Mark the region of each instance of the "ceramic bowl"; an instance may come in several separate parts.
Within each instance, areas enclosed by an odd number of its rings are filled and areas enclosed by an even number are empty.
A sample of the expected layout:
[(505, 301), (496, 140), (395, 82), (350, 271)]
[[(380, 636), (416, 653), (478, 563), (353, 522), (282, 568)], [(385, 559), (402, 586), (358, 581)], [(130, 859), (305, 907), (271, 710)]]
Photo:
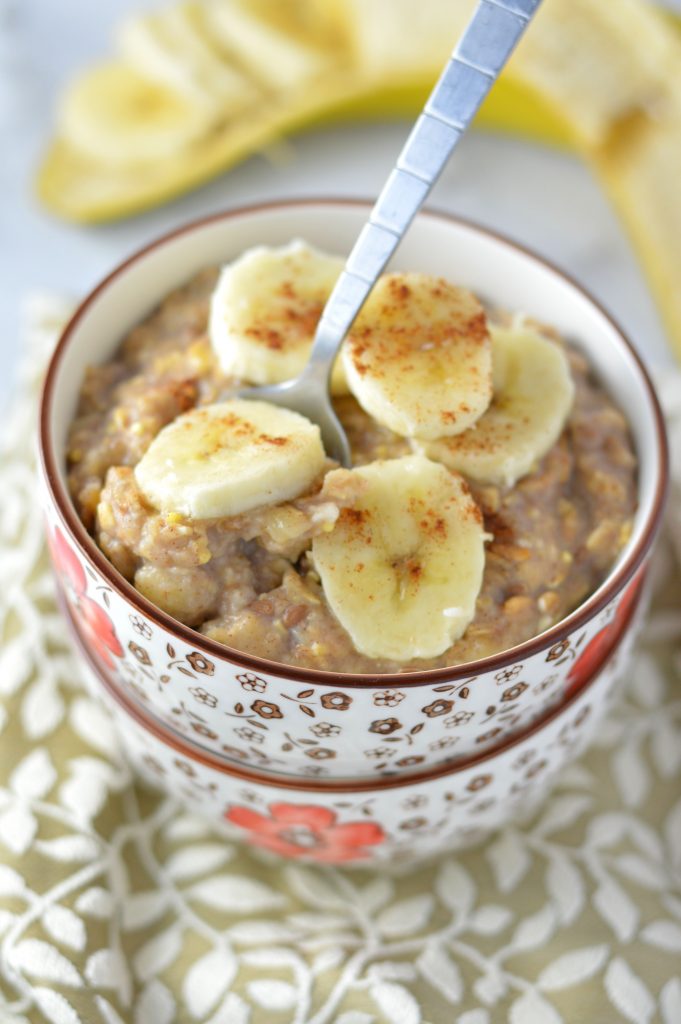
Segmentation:
[[(111, 712), (128, 759), (143, 778), (184, 803), (191, 810), (221, 825), (230, 837), (283, 856), (314, 862), (362, 866), (419, 861), (438, 853), (477, 844), (508, 822), (527, 820), (535, 813), (564, 768), (584, 750), (607, 712), (621, 665), (627, 660), (633, 632), (626, 629), (622, 640), (583, 686), (529, 728), (490, 751), (476, 755), (463, 764), (431, 768), (406, 778), (331, 780), (267, 774), (248, 765), (236, 766), (162, 724), (118, 686), (114, 676), (96, 663), (76, 633), (87, 666), (86, 679), (91, 693)], [(642, 606), (628, 616), (638, 618)]]
[(369, 205), (358, 201), (316, 200), (272, 204), (234, 210), (191, 224), (156, 241), (124, 262), (85, 299), (63, 334), (49, 368), (42, 401), (40, 438), (48, 533), (54, 564), (66, 589), (67, 601), (91, 654), (136, 700), (142, 692), (155, 715), (183, 729), (220, 755), (258, 763), (290, 775), (318, 774), (331, 778), (406, 774), (481, 753), (524, 729), (592, 675), (595, 657), (611, 638), (610, 628), (640, 586), (661, 516), (668, 473), (663, 419), (648, 377), (633, 348), (613, 321), (582, 289), (546, 261), (489, 231), (443, 214), (422, 212), (411, 227), (392, 266), (442, 275), (467, 286), (498, 308), (520, 309), (554, 326), (584, 351), (618, 405), (626, 411), (639, 460), (638, 508), (631, 537), (604, 583), (581, 606), (552, 629), (505, 652), (458, 667), (388, 675), (355, 675), (291, 668), (227, 648), (178, 623), (145, 600), (107, 561), (79, 520), (67, 492), (64, 456), (66, 438), (86, 365), (109, 359), (125, 334), (171, 290), (204, 266), (228, 261), (253, 244), (281, 244), (296, 236), (341, 254), (349, 250), (368, 214)]

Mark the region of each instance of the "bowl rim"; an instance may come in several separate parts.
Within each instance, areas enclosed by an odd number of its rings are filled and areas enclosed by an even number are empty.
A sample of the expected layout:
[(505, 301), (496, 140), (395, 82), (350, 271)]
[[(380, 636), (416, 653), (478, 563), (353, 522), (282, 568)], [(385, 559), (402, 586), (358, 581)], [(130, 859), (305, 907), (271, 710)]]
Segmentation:
[(175, 620), (144, 597), (111, 564), (82, 524), (68, 493), (60, 481), (50, 427), (56, 380), (62, 359), (77, 326), (99, 295), (149, 253), (184, 235), (218, 222), (274, 210), (298, 207), (349, 206), (369, 212), (373, 199), (321, 197), (267, 201), (233, 207), (188, 222), (150, 241), (122, 261), (85, 296), (62, 331), (47, 368), (40, 399), (39, 424), (39, 447), (40, 463), (48, 491), (71, 540), (125, 602), (174, 637), (223, 664), (317, 686), (342, 686), (349, 689), (404, 688), (464, 679), (500, 669), (549, 648), (595, 617), (637, 572), (655, 537), (662, 517), (668, 485), (668, 448), (663, 415), (647, 369), (629, 338), (603, 305), (565, 270), (522, 244), (475, 221), (433, 208), (422, 209), (417, 216), (453, 223), (492, 239), (543, 266), (582, 295), (608, 323), (633, 362), (653, 413), (658, 471), (651, 513), (635, 546), (627, 557), (582, 604), (558, 623), (538, 635), (498, 653), (460, 665), (409, 672), (387, 673), (347, 673), (288, 665), (230, 648)]
[(368, 778), (315, 779), (309, 777), (263, 773), (254, 768), (226, 761), (210, 750), (177, 732), (155, 717), (151, 710), (122, 691), (97, 662), (83, 641), (59, 583), (57, 589), (59, 602), (73, 640), (88, 667), (115, 703), (145, 731), (186, 758), (196, 761), (222, 774), (252, 783), (270, 785), (278, 789), (338, 793), (370, 792), (416, 785), (455, 775), (488, 762), (530, 739), (568, 710), (590, 690), (607, 669), (639, 612), (646, 582), (645, 572), (638, 580), (634, 597), (623, 621), (617, 624), (612, 644), (587, 680), (520, 732), (507, 736), (494, 746), (454, 764), (440, 763), (418, 772)]

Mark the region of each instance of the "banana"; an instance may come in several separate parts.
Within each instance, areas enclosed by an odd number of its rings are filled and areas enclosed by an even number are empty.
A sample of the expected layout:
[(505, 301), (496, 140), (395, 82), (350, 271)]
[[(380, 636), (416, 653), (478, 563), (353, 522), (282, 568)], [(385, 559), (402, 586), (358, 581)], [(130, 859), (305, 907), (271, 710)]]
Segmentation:
[(212, 122), (205, 109), (183, 95), (162, 84), (150, 80), (128, 66), (111, 62), (99, 65), (77, 77), (63, 94), (57, 112), (57, 122), (60, 135), (80, 153), (97, 162), (125, 166), (154, 161), (175, 155), (209, 132)]
[(473, 294), (441, 279), (418, 273), (383, 274), (375, 286), (341, 350), (341, 359), (349, 387), (359, 403), (374, 419), (394, 432), (407, 437), (429, 440), (464, 431), (484, 413), (492, 397), (491, 347), (484, 310)]
[(197, 519), (233, 516), (257, 507), (289, 500), (306, 491), (325, 466), (325, 458), (319, 428), (298, 413), (263, 402), (234, 399), (193, 409), (179, 417), (160, 431), (134, 470), (136, 481), (145, 498), (157, 509)]
[(236, 68), (227, 63), (211, 44), (201, 20), (201, 10), (195, 4), (185, 3), (154, 13), (126, 18), (119, 26), (116, 35), (117, 48), (123, 59), (149, 77), (156, 79), (210, 110), (217, 119), (238, 114), (256, 99), (259, 90)]
[[(211, 342), (223, 372), (258, 385), (276, 383), (296, 377), (306, 364), (318, 319), (343, 265), (343, 260), (312, 248), (301, 240), (279, 248), (255, 247), (224, 268), (212, 297), (209, 325)], [(333, 394), (346, 394), (348, 389), (338, 360), (332, 378)]]
[[(315, 536), (312, 545), (313, 562), (322, 582), (327, 602), (359, 651), (367, 656), (401, 661), (440, 655), (463, 634), (473, 616), (483, 576), (485, 534), (481, 515), (462, 478), (419, 454), (370, 464), (351, 471), (365, 486), (353, 506), (342, 509), (332, 531)], [(327, 474), (322, 492), (333, 483), (337, 470)]]
[(307, 45), (272, 25), (237, 0), (203, 0), (202, 7), (206, 25), (213, 39), (229, 54), (235, 54), (241, 65), (258, 81), (264, 86), (275, 90), (289, 90), (302, 87), (328, 68), (328, 56), (317, 47)]
[(567, 358), (558, 345), (526, 326), (504, 328), (491, 326), (494, 396), (490, 407), (472, 428), (454, 437), (446, 437), (424, 444), (414, 443), (417, 450), (476, 481), (510, 487), (519, 479), (528, 474), (555, 443), (562, 432), (574, 398), (574, 386)]

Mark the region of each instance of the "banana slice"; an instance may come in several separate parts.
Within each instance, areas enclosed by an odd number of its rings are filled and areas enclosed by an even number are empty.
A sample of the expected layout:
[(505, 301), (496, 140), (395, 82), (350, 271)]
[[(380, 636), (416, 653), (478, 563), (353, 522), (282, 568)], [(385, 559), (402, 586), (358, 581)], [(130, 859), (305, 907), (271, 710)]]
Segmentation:
[(238, 69), (227, 63), (211, 44), (202, 24), (200, 8), (192, 3), (186, 3), (153, 13), (126, 18), (117, 28), (116, 41), (119, 53), (142, 73), (165, 84), (210, 110), (218, 117), (226, 113), (230, 116), (240, 112), (257, 98), (258, 90)]
[(492, 397), (491, 347), (484, 310), (473, 294), (442, 279), (419, 273), (391, 273), (380, 277), (341, 350), (341, 359), (350, 389), (362, 407), (380, 423), (400, 435), (427, 440), (463, 432), (484, 413)]
[[(485, 534), (481, 515), (462, 478), (419, 454), (398, 459), (373, 463), (350, 471), (366, 486), (352, 507), (343, 508), (332, 531), (313, 538), (312, 552), (330, 608), (351, 637), (358, 651), (368, 656), (402, 661), (441, 654), (462, 635), (473, 617), (483, 575)], [(325, 488), (333, 485), (336, 470), (326, 476)]]
[(203, 108), (183, 95), (145, 77), (126, 65), (111, 62), (99, 65), (77, 77), (65, 91), (57, 112), (58, 129), (61, 136), (81, 153), (96, 161), (117, 166), (156, 161), (176, 154), (210, 131), (212, 120)]
[(140, 489), (150, 503), (161, 510), (199, 519), (237, 515), (256, 507), (289, 500), (305, 492), (322, 470), (325, 460), (319, 428), (298, 413), (263, 402), (236, 399), (197, 408), (179, 417), (160, 431), (135, 469), (135, 478)]
[[(211, 342), (224, 372), (258, 385), (281, 382), (297, 376), (305, 366), (319, 317), (343, 265), (343, 260), (312, 248), (298, 240), (279, 248), (257, 247), (249, 250), (223, 270), (212, 298), (209, 326)], [(332, 378), (332, 391), (336, 394), (347, 394), (348, 388), (338, 360)]]
[(508, 328), (491, 327), (494, 374), (494, 398), (489, 409), (473, 427), (462, 434), (414, 446), (432, 458), (476, 481), (511, 487), (518, 479), (531, 472), (537, 463), (558, 440), (573, 403), (574, 385), (567, 357), (557, 345), (528, 327)]
[(235, 53), (240, 63), (254, 78), (265, 86), (276, 90), (300, 88), (328, 68), (328, 55), (318, 48), (307, 45), (287, 33), (283, 32), (237, 0), (203, 0), (202, 7), (207, 26), (212, 36), (225, 50), (227, 54)]

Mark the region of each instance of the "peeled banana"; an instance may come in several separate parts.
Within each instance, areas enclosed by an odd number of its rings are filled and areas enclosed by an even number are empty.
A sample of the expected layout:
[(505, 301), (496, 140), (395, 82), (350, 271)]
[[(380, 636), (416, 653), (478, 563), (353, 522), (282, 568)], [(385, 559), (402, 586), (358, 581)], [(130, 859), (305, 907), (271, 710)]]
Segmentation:
[(298, 413), (263, 402), (235, 399), (196, 408), (182, 415), (161, 430), (135, 468), (136, 482), (149, 503), (162, 511), (198, 519), (233, 516), (257, 507), (289, 500), (305, 492), (323, 469), (325, 458), (319, 428)]
[[(397, 459), (375, 462), (351, 471), (364, 485), (355, 504), (342, 510), (332, 530), (314, 537), (311, 553), (330, 608), (350, 635), (356, 649), (367, 656), (402, 661), (439, 655), (461, 636), (473, 617), (483, 575), (485, 534), (481, 515), (462, 478), (419, 454)], [(325, 488), (332, 485), (335, 471), (330, 472), (325, 479)]]
[[(278, 248), (260, 246), (247, 251), (223, 269), (211, 301), (209, 330), (212, 346), (225, 373), (257, 385), (274, 384), (298, 376), (307, 361), (319, 317), (345, 262), (342, 258), (321, 252), (299, 240)], [(335, 394), (348, 393), (342, 365), (338, 361), (332, 377), (332, 389)]]
[(454, 437), (444, 437), (426, 444), (415, 442), (415, 447), (432, 458), (476, 481), (510, 487), (519, 479), (531, 472), (560, 436), (573, 403), (574, 385), (566, 355), (557, 344), (528, 327), (511, 328), (491, 327), (494, 392), (492, 404), (470, 429)]
[(460, 433), (477, 420), (488, 406), (492, 396), (492, 371), (491, 348), (484, 310), (473, 294), (442, 279), (419, 273), (389, 273), (382, 276), (374, 287), (341, 350), (341, 359), (350, 389), (364, 409), (380, 423), (399, 435), (427, 440)]

